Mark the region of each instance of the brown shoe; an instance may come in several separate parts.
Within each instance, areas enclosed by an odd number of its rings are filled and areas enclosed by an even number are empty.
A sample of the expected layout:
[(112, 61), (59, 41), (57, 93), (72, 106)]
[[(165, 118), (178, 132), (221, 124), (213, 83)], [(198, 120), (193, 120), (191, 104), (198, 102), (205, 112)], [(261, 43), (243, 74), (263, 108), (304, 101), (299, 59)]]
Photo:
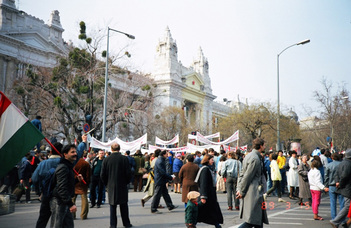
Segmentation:
[(158, 208), (162, 208), (160, 209), (165, 208), (161, 205), (159, 205)]
[(228, 207), (228, 210), (231, 211), (233, 210), (233, 207)]
[(144, 207), (145, 203), (145, 202), (142, 198), (141, 201), (142, 207)]

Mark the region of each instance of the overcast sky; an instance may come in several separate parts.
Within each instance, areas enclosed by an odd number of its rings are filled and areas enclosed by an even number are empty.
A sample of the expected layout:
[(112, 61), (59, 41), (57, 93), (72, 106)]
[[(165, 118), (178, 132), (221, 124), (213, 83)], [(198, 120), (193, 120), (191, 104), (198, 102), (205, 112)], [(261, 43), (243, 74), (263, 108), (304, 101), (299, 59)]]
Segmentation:
[(219, 99), (237, 100), (238, 94), (243, 102), (247, 98), (249, 102), (271, 102), (276, 106), (277, 98), (277, 55), (287, 47), (306, 39), (311, 39), (310, 43), (289, 48), (280, 57), (280, 98), (283, 112), (287, 112), (291, 107), (300, 117), (306, 117), (305, 106), (317, 112), (319, 107), (313, 96), (313, 91), (322, 90), (321, 81), (324, 77), (333, 83), (335, 90), (343, 84), (350, 93), (351, 89), (351, 0), (328, 1), (324, 0), (265, 0), (219, 0), (215, 1), (199, 0), (105, 0), (101, 1), (93, 0), (17, 0), (16, 5), (20, 9), (47, 22), (52, 11), (59, 10), (62, 25), (65, 30), (63, 36), (66, 41), (71, 40), (77, 45), (82, 43), (77, 40), (80, 20), (86, 22), (88, 35), (92, 28), (106, 30), (107, 26), (134, 35), (137, 39), (131, 40), (121, 34), (114, 34), (110, 39), (110, 53), (116, 52), (129, 43), (130, 64), (136, 70), (144, 72), (152, 72), (157, 43), (168, 26), (178, 46), (178, 58), (185, 66), (189, 66), (195, 57), (200, 46), (208, 60), (213, 93)]

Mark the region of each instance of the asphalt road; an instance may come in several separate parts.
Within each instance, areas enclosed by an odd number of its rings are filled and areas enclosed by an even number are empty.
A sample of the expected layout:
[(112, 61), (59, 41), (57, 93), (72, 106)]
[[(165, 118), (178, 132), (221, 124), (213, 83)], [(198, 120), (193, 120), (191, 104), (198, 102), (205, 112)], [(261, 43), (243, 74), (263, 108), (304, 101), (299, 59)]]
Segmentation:
[[(330, 218), (329, 197), (327, 194), (322, 196), (322, 200), (319, 209), (319, 215), (323, 217), (323, 221), (314, 221), (311, 207), (299, 206), (295, 201), (291, 200), (287, 197), (282, 197), (288, 202), (279, 204), (276, 197), (269, 197), (267, 200), (267, 211), (270, 224), (263, 226), (268, 228), (289, 227), (302, 227), (315, 228), (332, 227), (329, 223)], [(177, 227), (185, 227), (184, 220), (184, 205), (181, 201), (181, 194), (170, 193), (173, 203), (179, 207), (171, 212), (166, 209), (159, 209), (164, 214), (151, 214), (150, 209), (151, 200), (146, 203), (144, 209), (141, 205), (140, 199), (145, 195), (141, 192), (134, 192), (130, 191), (129, 196), (129, 206), (130, 220), (134, 227), (150, 228)], [(40, 202), (36, 199), (39, 198), (32, 193), (32, 204), (16, 203), (15, 208), (15, 212), (7, 215), (0, 216), (0, 228), (17, 228), (26, 227), (30, 228), (35, 226), (40, 206)], [(93, 208), (89, 210), (88, 220), (79, 220), (80, 208), (80, 197), (78, 197), (77, 204), (78, 208), (77, 217), (79, 218), (74, 221), (76, 228), (96, 228), (109, 227), (109, 204), (102, 205), (101, 208)], [(243, 222), (239, 217), (239, 211), (227, 211), (226, 194), (218, 193), (218, 198), (224, 218), (223, 228), (233, 228), (237, 227)], [(198, 223), (197, 227), (214, 227), (206, 224)], [(119, 214), (118, 209), (118, 227), (123, 227)], [(161, 204), (165, 205), (163, 199), (161, 199)]]

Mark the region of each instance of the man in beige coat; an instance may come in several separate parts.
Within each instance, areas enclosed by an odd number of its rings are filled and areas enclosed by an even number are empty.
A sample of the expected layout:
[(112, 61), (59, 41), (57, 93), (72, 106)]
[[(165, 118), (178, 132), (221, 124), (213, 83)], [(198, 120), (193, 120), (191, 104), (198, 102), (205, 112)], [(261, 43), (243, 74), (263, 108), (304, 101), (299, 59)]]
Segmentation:
[(243, 218), (245, 222), (238, 228), (251, 227), (263, 227), (263, 223), (269, 224), (267, 214), (264, 208), (264, 201), (263, 196), (264, 190), (263, 186), (264, 172), (264, 167), (261, 154), (265, 150), (264, 140), (260, 138), (256, 138), (253, 142), (253, 150), (244, 158), (243, 163), (243, 168), (239, 176), (236, 197), (243, 200), (240, 204), (240, 218)]

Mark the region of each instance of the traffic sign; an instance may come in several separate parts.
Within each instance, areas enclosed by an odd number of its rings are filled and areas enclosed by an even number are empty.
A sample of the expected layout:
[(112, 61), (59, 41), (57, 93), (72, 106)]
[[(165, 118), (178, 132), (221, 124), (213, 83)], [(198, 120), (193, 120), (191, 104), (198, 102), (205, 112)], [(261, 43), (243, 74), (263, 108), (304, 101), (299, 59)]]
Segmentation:
[(85, 133), (89, 131), (90, 129), (90, 127), (88, 123), (85, 123), (83, 126), (83, 130)]

